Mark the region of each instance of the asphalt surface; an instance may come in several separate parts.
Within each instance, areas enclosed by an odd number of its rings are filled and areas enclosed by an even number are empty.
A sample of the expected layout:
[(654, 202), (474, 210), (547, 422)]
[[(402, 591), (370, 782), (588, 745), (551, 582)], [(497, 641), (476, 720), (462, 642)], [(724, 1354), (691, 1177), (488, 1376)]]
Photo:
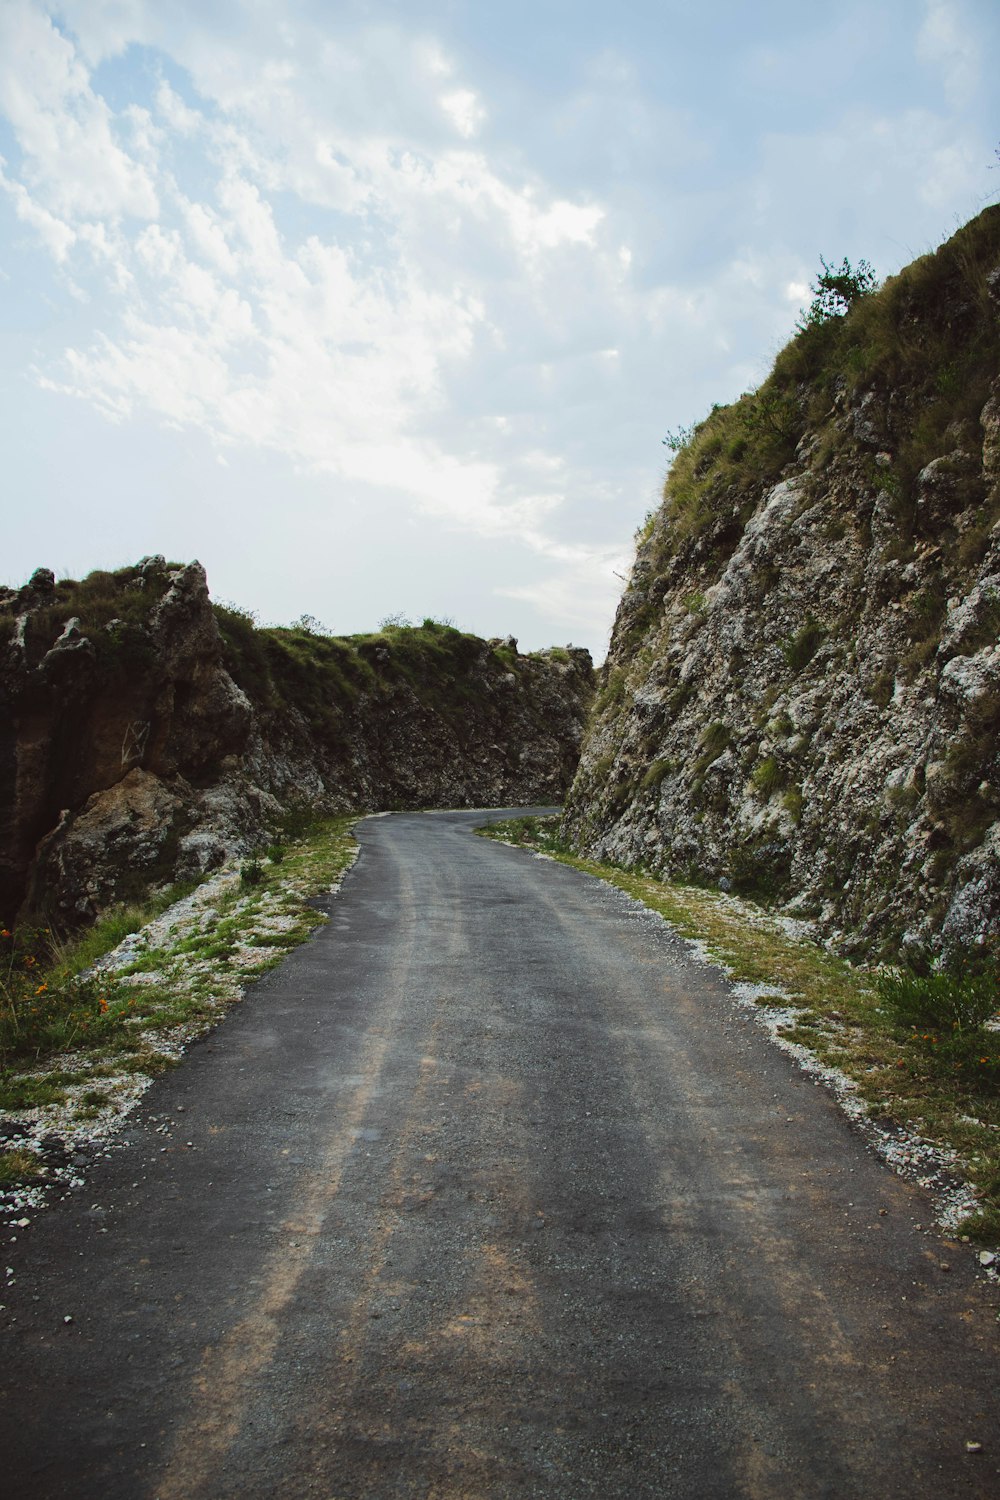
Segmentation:
[(767, 1042), (712, 968), (694, 962), (666, 926), (599, 881), (471, 835), (481, 812), (377, 817), (359, 826), (362, 853), (317, 935), (253, 988), (244, 1004), (150, 1091), (111, 1160), (96, 1162), (85, 1186), (21, 1231), (3, 1325), (0, 1487), (13, 1497), (187, 1500), (270, 1497), (630, 1497), (865, 1497), (997, 1496), (1000, 1488), (995, 1292), (977, 1280), (971, 1254), (916, 1229), (930, 1219), (927, 1199), (875, 1162), (827, 1094)]

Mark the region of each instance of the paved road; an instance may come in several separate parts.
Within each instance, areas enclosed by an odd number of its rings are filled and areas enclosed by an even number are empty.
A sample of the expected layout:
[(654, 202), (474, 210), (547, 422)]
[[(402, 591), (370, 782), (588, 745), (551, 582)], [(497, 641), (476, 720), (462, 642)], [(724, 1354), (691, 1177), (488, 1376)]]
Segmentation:
[(712, 970), (692, 962), (664, 925), (593, 879), (471, 835), (480, 813), (373, 818), (359, 828), (363, 851), (319, 935), (258, 984), (244, 1005), (150, 1092), (123, 1148), (20, 1238), (0, 1372), (3, 1484), (19, 1500), (165, 1500), (550, 1497), (766, 1497), (770, 1500), (968, 1496), (1000, 1493), (996, 1324), (967, 1256), (917, 1232), (927, 1201), (874, 1162), (827, 1097), (767, 1044)]

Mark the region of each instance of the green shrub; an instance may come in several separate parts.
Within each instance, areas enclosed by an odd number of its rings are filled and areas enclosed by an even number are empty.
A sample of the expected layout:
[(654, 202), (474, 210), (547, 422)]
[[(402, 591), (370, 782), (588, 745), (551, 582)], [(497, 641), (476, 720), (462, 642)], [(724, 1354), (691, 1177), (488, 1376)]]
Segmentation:
[(872, 267), (862, 259), (854, 269), (846, 257), (838, 268), (831, 266), (821, 257), (822, 271), (813, 285), (814, 298), (808, 310), (804, 312), (799, 325), (800, 329), (821, 325), (833, 319), (844, 317), (853, 305), (877, 289), (878, 279)]
[(626, 695), (626, 679), (625, 672), (620, 668), (612, 668), (608, 672), (595, 702), (594, 709), (596, 713), (601, 713), (624, 702)]
[(714, 759), (721, 755), (731, 741), (731, 731), (724, 721), (714, 721), (705, 728), (699, 738), (699, 743), (705, 752)]
[(782, 800), (782, 804), (792, 820), (796, 825), (800, 824), (804, 803), (803, 793), (799, 786), (792, 786), (786, 792)]
[(262, 883), (264, 879), (264, 869), (259, 859), (255, 855), (240, 866), (240, 881), (243, 886), (253, 887)]
[(549, 853), (558, 854), (568, 852), (569, 846), (560, 836), (560, 815), (542, 817), (524, 816), (515, 819), (493, 822), (477, 830), (481, 834), (508, 842), (530, 846)]
[(909, 603), (907, 626), (911, 640), (918, 642), (933, 642), (935, 649), (940, 635), (940, 627), (947, 609), (947, 588), (943, 579), (936, 576), (913, 596)]
[(962, 969), (957, 972), (939, 968), (925, 974), (896, 969), (879, 975), (876, 980), (876, 990), (884, 1007), (899, 1026), (914, 1028), (939, 1028), (948, 1032), (980, 1029), (1000, 1009), (1000, 986), (996, 970), (991, 967), (978, 973)]
[(765, 901), (776, 899), (787, 885), (791, 868), (791, 854), (787, 845), (774, 828), (764, 830), (729, 851), (727, 862), (728, 873), (734, 890), (741, 894), (753, 896)]
[(891, 672), (886, 672), (877, 675), (870, 683), (866, 689), (868, 697), (879, 707), (885, 708), (892, 699), (895, 689), (895, 674)]

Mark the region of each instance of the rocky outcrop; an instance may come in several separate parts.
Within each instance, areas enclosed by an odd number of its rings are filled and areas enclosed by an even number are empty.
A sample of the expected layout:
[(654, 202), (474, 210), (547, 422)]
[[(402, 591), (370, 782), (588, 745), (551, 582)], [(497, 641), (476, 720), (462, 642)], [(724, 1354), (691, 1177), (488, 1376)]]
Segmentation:
[(965, 948), (995, 943), (1000, 919), (1000, 212), (993, 209), (830, 325), (805, 329), (782, 354), (761, 390), (711, 414), (682, 447), (666, 483), (663, 506), (648, 521), (618, 614), (594, 716), (567, 806), (564, 830), (594, 856), (766, 896), (860, 950), (897, 954), (901, 945)]
[(116, 573), (96, 573), (77, 584), (39, 568), (25, 587), (0, 594), (0, 857), (0, 916), (45, 914), (63, 927), (86, 921), (113, 902), (141, 895), (150, 885), (193, 876), (259, 844), (292, 808), (334, 810), (561, 801), (575, 768), (594, 675), (588, 653), (571, 647), (522, 656), (513, 640), (485, 642), (433, 621), (340, 640), (304, 627), (263, 630), (239, 612), (213, 606), (201, 564), (171, 565), (154, 556)]
[[(228, 755), (239, 755), (248, 743), (252, 706), (222, 666), (222, 643), (210, 604), (204, 571), (198, 563), (168, 570), (162, 558), (149, 558), (121, 575), (95, 574), (81, 585), (57, 584), (51, 571), (39, 568), (25, 587), (0, 598), (0, 622), (9, 628), (0, 682), (0, 908), (9, 918), (30, 886), (39, 900), (52, 886), (60, 850), (71, 836), (77, 814), (97, 798), (113, 804), (112, 790), (138, 768), (158, 782), (188, 786), (206, 776)], [(147, 872), (166, 872), (169, 858), (149, 859), (151, 847), (144, 833), (133, 860), (124, 862), (120, 884), (138, 887)], [(88, 904), (79, 890), (73, 891), (72, 910)], [(137, 804), (127, 816), (138, 826), (144, 821)], [(94, 848), (92, 830), (84, 842)]]

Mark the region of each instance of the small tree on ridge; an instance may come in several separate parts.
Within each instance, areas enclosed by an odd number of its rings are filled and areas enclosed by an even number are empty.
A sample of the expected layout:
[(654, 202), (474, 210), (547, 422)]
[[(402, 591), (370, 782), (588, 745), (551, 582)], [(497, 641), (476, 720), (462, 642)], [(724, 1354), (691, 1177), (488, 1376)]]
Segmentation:
[(855, 269), (845, 257), (839, 267), (832, 266), (821, 257), (822, 271), (813, 285), (814, 298), (810, 306), (803, 314), (799, 324), (800, 330), (820, 325), (835, 318), (844, 316), (855, 302), (874, 291), (878, 285), (878, 278), (872, 266), (865, 260), (859, 261)]

